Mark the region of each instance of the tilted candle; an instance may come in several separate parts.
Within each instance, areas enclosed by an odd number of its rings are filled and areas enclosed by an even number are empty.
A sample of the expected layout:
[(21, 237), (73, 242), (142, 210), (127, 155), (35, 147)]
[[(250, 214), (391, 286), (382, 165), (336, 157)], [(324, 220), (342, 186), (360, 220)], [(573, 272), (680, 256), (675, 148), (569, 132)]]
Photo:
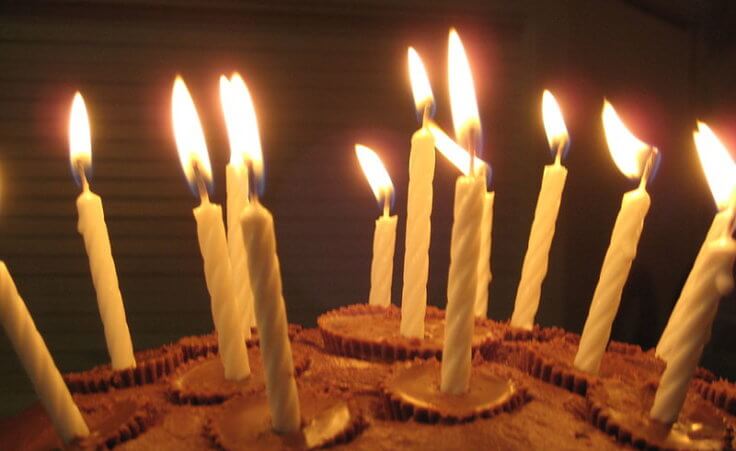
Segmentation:
[(402, 336), (424, 338), (424, 323), (427, 301), (427, 288), (431, 226), (431, 217), (433, 197), (433, 181), (435, 166), (434, 138), (427, 129), (428, 121), (433, 108), (433, 96), (426, 72), (419, 56), (411, 46), (408, 52), (409, 70), (415, 106), (422, 116), (422, 127), (413, 134), (411, 141), (407, 206), (407, 215), (401, 308), (400, 332)]
[(78, 215), (78, 231), (83, 237), (97, 299), (98, 307), (103, 324), (106, 342), (112, 368), (116, 370), (135, 367), (136, 363), (122, 299), (111, 249), (101, 198), (90, 190), (85, 171), (91, 164), (91, 148), (88, 116), (82, 95), (77, 91), (72, 104), (69, 127), (70, 161), (72, 170), (76, 178), (81, 182), (83, 190), (76, 200)]
[(247, 87), (239, 74), (234, 73), (229, 80), (225, 75), (220, 77), (220, 95), (230, 143), (230, 160), (226, 167), (227, 217), (227, 238), (237, 307), (243, 311), (243, 331), (245, 339), (251, 337), (251, 327), (255, 325), (252, 294), (248, 270), (246, 250), (243, 244), (241, 227), (239, 217), (248, 200), (249, 186), (248, 173), (244, 163), (243, 153), (248, 146), (259, 145), (251, 142), (253, 134), (246, 131), (247, 126), (252, 122), (249, 118), (254, 115), (251, 106), (250, 96)]
[(729, 152), (712, 131), (706, 124), (698, 122), (698, 130), (693, 133), (699, 159), (719, 211), (715, 216), (701, 248), (698, 253), (690, 273), (683, 287), (656, 349), (656, 355), (667, 361), (672, 349), (675, 335), (684, 331), (680, 324), (693, 306), (685, 304), (685, 299), (697, 300), (687, 293), (698, 278), (703, 268), (703, 253), (708, 243), (720, 237), (728, 225), (734, 213), (736, 197), (736, 165)]
[(65, 383), (31, 317), (22, 298), (21, 298), (4, 262), (0, 261), (0, 321), (28, 376), (41, 403), (49, 416), (54, 427), (65, 443), (70, 443), (73, 439), (89, 436), (89, 430)]
[(532, 330), (540, 301), (542, 284), (547, 272), (549, 254), (555, 231), (556, 222), (568, 171), (561, 163), (562, 156), (570, 142), (562, 115), (555, 99), (549, 91), (545, 91), (543, 97), (543, 119), (550, 148), (555, 154), (554, 164), (545, 166), (542, 182), (535, 211), (527, 249), (523, 263), (521, 277), (517, 291), (514, 310), (511, 320), (511, 326)]
[(639, 140), (627, 130), (610, 104), (606, 101), (603, 112), (604, 127), (609, 148), (614, 159), (620, 170), (630, 178), (641, 177), (641, 182), (637, 189), (625, 193), (612, 233), (610, 243), (604, 259), (598, 283), (595, 290), (574, 363), (576, 368), (593, 374), (597, 373), (610, 336), (612, 324), (619, 307), (622, 292), (635, 256), (645, 217), (650, 205), (650, 197), (646, 190), (647, 179), (655, 164), (656, 150)]
[(730, 225), (724, 232), (721, 238), (708, 242), (703, 250), (701, 271), (697, 279), (692, 281), (692, 285), (682, 300), (689, 308), (687, 314), (683, 316), (678, 328), (684, 332), (675, 336), (665, 370), (660, 380), (650, 415), (654, 419), (666, 424), (670, 424), (676, 421), (685, 399), (689, 384), (695, 371), (705, 345), (709, 339), (711, 326), (715, 317), (720, 299), (733, 290), (733, 269), (736, 256), (736, 243), (731, 236), (732, 231)]
[(449, 38), (449, 57), (448, 70), (452, 116), (455, 130), (459, 142), (470, 150), (467, 160), (469, 164), (462, 169), (466, 175), (459, 177), (456, 183), (453, 223), (451, 240), (444, 342), (441, 366), (440, 390), (444, 393), (456, 395), (467, 392), (470, 383), (472, 338), (474, 326), (474, 310), (476, 298), (480, 233), (485, 185), (485, 177), (477, 175), (475, 164), (475, 150), (480, 148), (480, 126), (471, 71), (460, 39), (455, 30), (451, 30)]
[[(295, 379), (293, 360), (288, 334), (288, 324), (283, 294), (279, 260), (277, 252), (273, 218), (270, 212), (260, 204), (257, 197), (259, 189), (251, 190), (252, 200), (245, 207), (241, 215), (241, 223), (244, 243), (248, 257), (248, 264), (253, 294), (256, 319), (264, 368), (266, 389), (273, 430), (278, 433), (293, 433), (300, 429), (301, 418), (299, 401)], [(258, 139), (258, 145), (248, 147), (244, 155), (250, 171), (254, 187), (262, 189), (263, 163), (262, 150)], [(254, 113), (249, 129), (251, 133), (258, 133), (256, 118)]]
[(390, 216), (390, 206), (393, 196), (393, 185), (389, 176), (379, 158), (373, 150), (361, 145), (356, 145), (355, 150), (359, 163), (369, 182), (378, 202), (383, 204), (383, 215), (376, 219), (373, 243), (373, 253), (371, 267), (371, 281), (369, 299), (369, 304), (387, 307), (391, 304), (391, 293), (397, 221), (397, 215)]
[(189, 183), (197, 187), (201, 203), (193, 211), (197, 226), (198, 243), (203, 260), (206, 285), (211, 298), (211, 308), (218, 338), (219, 354), (223, 364), (225, 378), (229, 380), (242, 380), (250, 375), (250, 368), (243, 333), (243, 312), (236, 304), (228, 249), (221, 207), (210, 202), (206, 185), (207, 181), (211, 179), (211, 169), (201, 125), (192, 99), (182, 78), (177, 77), (173, 87), (172, 106), (174, 132), (183, 170)]

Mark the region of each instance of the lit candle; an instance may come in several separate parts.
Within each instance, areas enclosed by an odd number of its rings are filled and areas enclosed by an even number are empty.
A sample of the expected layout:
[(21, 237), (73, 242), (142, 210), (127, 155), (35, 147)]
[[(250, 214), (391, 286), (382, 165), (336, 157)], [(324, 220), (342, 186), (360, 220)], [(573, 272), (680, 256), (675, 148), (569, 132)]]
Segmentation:
[(411, 46), (408, 51), (409, 72), (415, 105), (418, 113), (422, 115), (422, 127), (412, 135), (409, 165), (409, 178), (407, 202), (407, 216), (401, 309), (400, 333), (405, 337), (424, 338), (424, 324), (427, 301), (427, 287), (429, 259), (428, 255), (431, 231), (431, 218), (433, 195), (433, 180), (435, 163), (434, 139), (427, 129), (428, 121), (434, 109), (432, 90), (423, 64), (417, 52)]
[(696, 258), (690, 273), (683, 287), (656, 349), (656, 355), (667, 361), (673, 349), (674, 335), (685, 332), (681, 325), (684, 315), (688, 315), (693, 306), (684, 304), (684, 299), (694, 299), (687, 295), (703, 268), (703, 255), (707, 244), (722, 235), (734, 213), (734, 198), (736, 194), (736, 166), (729, 152), (714, 133), (706, 124), (699, 122), (698, 129), (693, 135), (700, 162), (719, 211), (715, 216), (701, 248)]
[(248, 356), (243, 335), (243, 323), (242, 310), (238, 308), (235, 300), (231, 269), (221, 207), (209, 201), (208, 185), (212, 178), (211, 168), (203, 132), (193, 101), (182, 78), (177, 77), (173, 87), (172, 100), (173, 127), (181, 164), (186, 178), (192, 188), (197, 190), (201, 203), (193, 211), (197, 227), (198, 242), (203, 260), (206, 283), (211, 299), (211, 309), (218, 338), (219, 354), (223, 364), (225, 378), (229, 380), (242, 380), (250, 375)]
[(78, 230), (83, 238), (96, 293), (99, 312), (102, 320), (107, 347), (113, 369), (119, 370), (136, 366), (130, 334), (126, 320), (126, 316), (111, 249), (101, 198), (90, 190), (86, 172), (91, 168), (91, 143), (89, 122), (86, 107), (81, 94), (77, 91), (72, 103), (69, 128), (70, 162), (74, 176), (82, 184), (82, 192), (76, 200), (78, 215)]
[(254, 137), (258, 139), (258, 133), (249, 133), (244, 129), (254, 122), (248, 118), (255, 115), (247, 86), (239, 74), (233, 73), (230, 79), (224, 76), (220, 76), (220, 94), (230, 145), (230, 160), (226, 167), (227, 213), (227, 235), (228, 247), (233, 276), (236, 303), (242, 311), (244, 338), (251, 338), (251, 326), (255, 325), (253, 306), (253, 298), (248, 270), (246, 250), (243, 244), (242, 232), (239, 217), (248, 201), (249, 183), (243, 155), (248, 146), (261, 145), (248, 141)]
[(544, 90), (542, 107), (544, 125), (549, 145), (555, 156), (554, 164), (545, 166), (526, 253), (524, 259), (520, 281), (517, 290), (514, 310), (511, 320), (511, 326), (530, 330), (533, 326), (540, 300), (542, 284), (547, 272), (549, 253), (554, 235), (557, 218), (568, 171), (560, 162), (569, 145), (569, 138), (562, 114), (556, 101), (551, 92)]
[(88, 436), (89, 430), (65, 383), (32, 319), (23, 300), (20, 296), (4, 262), (0, 261), (0, 321), (28, 376), (31, 381), (35, 391), (49, 416), (55, 429), (65, 443), (69, 443), (75, 439)]
[(623, 174), (632, 179), (640, 178), (640, 183), (637, 189), (625, 193), (612, 233), (610, 243), (604, 259), (598, 283), (595, 290), (574, 363), (576, 368), (590, 373), (597, 374), (611, 331), (611, 327), (619, 306), (622, 292), (635, 256), (645, 217), (650, 205), (650, 197), (646, 190), (646, 183), (655, 166), (658, 153), (656, 149), (641, 141), (628, 131), (611, 104), (606, 101), (603, 110), (603, 123), (609, 149), (615, 162)]
[(374, 194), (379, 204), (383, 204), (383, 214), (377, 219), (375, 224), (371, 270), (371, 281), (369, 299), (369, 304), (378, 306), (387, 307), (391, 304), (391, 292), (397, 221), (397, 215), (390, 216), (390, 206), (393, 200), (393, 184), (387, 172), (380, 159), (374, 151), (362, 145), (356, 145), (355, 148), (357, 157), (361, 167), (368, 180)]
[(464, 49), (457, 32), (452, 29), (449, 38), (449, 56), (448, 70), (452, 117), (455, 130), (459, 142), (470, 150), (464, 172), (456, 181), (451, 241), (444, 342), (441, 369), (440, 389), (444, 393), (457, 395), (467, 392), (470, 382), (472, 337), (474, 325), (474, 310), (476, 295), (479, 249), (485, 179), (475, 172), (475, 151), (480, 149), (480, 124), (471, 71)]
[[(491, 267), (492, 228), (493, 218), (493, 207), (496, 193), (492, 191), (484, 193), (482, 217), (480, 232), (480, 244), (477, 271), (477, 283), (476, 296), (474, 304), (474, 316), (483, 318), (487, 317), (488, 299), (488, 287), (492, 278)], [(427, 128), (434, 137), (436, 149), (459, 169), (463, 172), (467, 171), (470, 159), (469, 152), (455, 142), (440, 128), (435, 123), (430, 122)], [(491, 173), (490, 165), (476, 156), (474, 160), (475, 171), (477, 176), (486, 179), (486, 183), (490, 185)]]
[(710, 337), (710, 332), (720, 299), (733, 289), (733, 269), (736, 256), (736, 241), (731, 237), (733, 225), (728, 225), (719, 238), (706, 243), (701, 256), (702, 266), (697, 278), (692, 281), (691, 287), (683, 296), (682, 300), (688, 308), (687, 313), (683, 315), (677, 329), (683, 332), (674, 336), (671, 350), (665, 370), (660, 380), (650, 415), (654, 419), (666, 424), (670, 424), (675, 422), (683, 405), (689, 384), (695, 371), (705, 345)]
[[(293, 360), (288, 334), (288, 325), (283, 294), (279, 260), (277, 255), (273, 216), (258, 200), (259, 191), (263, 189), (263, 158), (259, 139), (251, 138), (251, 142), (260, 144), (247, 147), (244, 156), (250, 171), (251, 183), (251, 202), (247, 203), (241, 215), (241, 222), (244, 243), (248, 257), (248, 265), (254, 299), (255, 314), (259, 332), (260, 347), (264, 366), (266, 389), (273, 430), (278, 433), (291, 433), (299, 430), (301, 421), (299, 401), (295, 379)], [(253, 122), (246, 128), (250, 133), (259, 133), (255, 114), (249, 119)]]

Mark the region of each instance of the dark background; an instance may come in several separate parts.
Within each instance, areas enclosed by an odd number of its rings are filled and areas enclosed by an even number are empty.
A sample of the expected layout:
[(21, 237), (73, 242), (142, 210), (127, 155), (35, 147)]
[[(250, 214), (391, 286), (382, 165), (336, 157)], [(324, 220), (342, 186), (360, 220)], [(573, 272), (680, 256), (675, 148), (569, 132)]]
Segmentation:
[[(616, 170), (605, 145), (599, 116), (603, 97), (609, 97), (636, 135), (660, 148), (664, 156), (658, 177), (651, 186), (652, 205), (613, 332), (616, 339), (654, 346), (715, 211), (690, 140), (696, 117), (708, 121), (725, 140), (736, 143), (733, 79), (736, 74), (735, 7), (730, 1), (604, 0), (521, 1), (508, 2), (410, 0), (398, 3), (383, 0), (298, 2), (173, 0), (97, 1), (2, 2), (0, 11), (0, 251), (61, 371), (83, 370), (108, 359), (82, 240), (76, 230), (75, 187), (68, 169), (67, 125), (70, 100), (77, 89), (83, 91), (92, 120), (94, 175), (91, 187), (102, 196), (135, 349), (142, 349), (213, 329), (191, 211), (196, 204), (181, 174), (170, 125), (170, 90), (176, 72), (185, 76), (203, 121), (215, 174), (215, 201), (224, 202), (224, 167), (229, 153), (218, 97), (219, 74), (239, 70), (255, 96), (267, 168), (264, 203), (274, 212), (289, 320), (310, 326), (321, 311), (367, 299), (373, 222), (379, 211), (354, 158), (353, 144), (358, 141), (378, 149), (397, 187), (398, 232), (393, 295), (400, 300), (409, 140), (417, 126), (406, 69), (406, 46), (415, 45), (427, 64), (437, 100), (438, 121), (450, 129), (445, 66), (448, 27), (458, 27), (473, 65), (484, 133), (485, 156), (494, 166), (495, 209), (490, 317), (509, 318), (544, 164), (550, 163), (540, 113), (541, 91), (549, 87), (561, 103), (572, 139), (568, 176), (538, 322), (581, 331), (622, 194), (633, 186)], [(445, 306), (454, 169), (437, 157), (429, 287), (430, 304)], [(0, 415), (13, 414), (35, 397), (6, 337), (0, 333)], [(732, 298), (723, 301), (703, 364), (730, 378), (736, 377), (736, 351), (728, 331), (736, 324), (736, 309)]]

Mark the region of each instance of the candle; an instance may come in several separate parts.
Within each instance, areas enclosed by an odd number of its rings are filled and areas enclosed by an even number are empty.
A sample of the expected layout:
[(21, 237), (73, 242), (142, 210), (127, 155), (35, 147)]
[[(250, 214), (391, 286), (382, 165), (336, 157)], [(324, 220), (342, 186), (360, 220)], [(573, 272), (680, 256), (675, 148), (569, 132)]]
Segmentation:
[(246, 132), (245, 127), (252, 123), (248, 118), (255, 115), (251, 108), (250, 94), (240, 74), (234, 73), (229, 80), (226, 76), (220, 76), (220, 93), (230, 145), (230, 160), (226, 167), (227, 213), (227, 237), (229, 254), (233, 275), (233, 281), (237, 306), (242, 312), (244, 338), (251, 338), (251, 326), (255, 325), (253, 306), (253, 300), (247, 263), (247, 259), (239, 217), (248, 201), (249, 183), (247, 170), (244, 163), (244, 154), (246, 147), (257, 144), (248, 141), (254, 135), (258, 140), (258, 135)]
[(666, 368), (660, 380), (650, 415), (654, 419), (666, 424), (670, 424), (676, 421), (685, 399), (688, 387), (701, 356), (704, 347), (710, 337), (710, 332), (720, 299), (733, 289), (733, 269), (736, 256), (736, 243), (731, 236), (733, 226), (728, 226), (719, 239), (708, 242), (703, 250), (701, 271), (682, 300), (689, 307), (687, 314), (683, 316), (678, 327), (682, 332), (674, 337)]
[(491, 252), (492, 236), (493, 208), (495, 197), (495, 192), (485, 192), (483, 199), (483, 208), (480, 232), (480, 242), (477, 272), (477, 285), (474, 311), (476, 317), (483, 318), (487, 318), (488, 300), (488, 288), (492, 278), (491, 267)]
[(623, 174), (630, 178), (641, 178), (640, 183), (637, 189), (625, 193), (612, 233), (610, 243), (604, 259), (598, 283), (596, 287), (588, 316), (585, 323), (578, 350), (574, 362), (576, 368), (593, 374), (597, 373), (611, 333), (611, 327), (620, 303), (622, 292), (635, 256), (645, 217), (650, 205), (650, 197), (646, 190), (647, 179), (654, 168), (657, 150), (639, 140), (628, 131), (617, 115), (611, 104), (606, 101), (603, 110), (603, 122), (609, 149), (614, 160)]
[[(257, 196), (262, 189), (263, 159), (259, 140), (251, 138), (257, 145), (249, 146), (244, 154), (255, 189), (250, 190), (251, 202), (247, 203), (241, 215), (241, 224), (253, 294), (256, 319), (258, 325), (261, 354), (263, 359), (266, 389), (273, 430), (278, 433), (293, 433), (300, 429), (301, 417), (292, 356), (288, 333), (288, 325), (283, 294), (279, 260), (277, 253), (273, 218), (270, 212), (259, 203)], [(249, 133), (258, 133), (256, 118), (254, 113), (248, 126)]]
[(434, 107), (432, 90), (424, 66), (417, 52), (411, 46), (408, 51), (409, 72), (416, 110), (422, 115), (422, 127), (413, 134), (411, 141), (407, 206), (407, 216), (401, 309), (400, 334), (407, 337), (424, 338), (424, 323), (427, 301), (427, 288), (431, 226), (430, 216), (432, 211), (434, 165), (435, 167), (434, 139), (432, 134), (426, 129)]
[(174, 133), (183, 171), (190, 184), (197, 187), (201, 203), (193, 211), (197, 227), (197, 237), (204, 265), (204, 270), (207, 288), (211, 298), (211, 309), (218, 338), (219, 353), (224, 369), (225, 379), (236, 381), (244, 379), (250, 375), (248, 356), (243, 335), (243, 323), (242, 310), (238, 308), (235, 300), (231, 269), (221, 207), (210, 202), (206, 184), (211, 180), (211, 169), (203, 133), (193, 101), (182, 78), (177, 76), (172, 93), (172, 106)]
[(73, 173), (82, 185), (82, 192), (76, 200), (78, 215), (78, 230), (83, 238), (97, 299), (98, 307), (102, 321), (108, 351), (113, 369), (119, 370), (136, 366), (131, 339), (111, 249), (101, 198), (90, 190), (86, 172), (91, 166), (91, 148), (89, 122), (84, 100), (78, 91), (74, 97), (71, 110), (69, 128), (70, 160)]
[(736, 166), (729, 152), (714, 133), (706, 124), (699, 122), (698, 129), (693, 135), (700, 162), (719, 211), (715, 216), (701, 248), (697, 255), (691, 271), (683, 287), (679, 298), (664, 330), (656, 349), (656, 355), (667, 361), (672, 350), (673, 336), (683, 330), (680, 324), (693, 306), (686, 305), (683, 299), (694, 299), (686, 294), (690, 289), (702, 270), (704, 250), (709, 242), (720, 237), (727, 226), (734, 212), (734, 203), (736, 195)]
[(393, 185), (390, 178), (377, 154), (366, 146), (356, 145), (355, 149), (358, 160), (362, 169), (366, 176), (378, 202), (383, 204), (383, 214), (377, 219), (375, 224), (371, 270), (371, 281), (369, 299), (369, 304), (378, 306), (387, 307), (391, 304), (391, 292), (397, 221), (397, 215), (390, 216), (390, 208), (393, 198)]
[(555, 227), (568, 170), (561, 164), (561, 157), (569, 145), (568, 133), (559, 106), (551, 93), (545, 90), (543, 96), (543, 120), (550, 149), (556, 154), (554, 164), (545, 166), (526, 253), (524, 259), (520, 281), (517, 290), (514, 310), (511, 320), (511, 326), (529, 330), (533, 327), (540, 300), (542, 284), (547, 272), (549, 253), (555, 231)]
[(23, 300), (20, 296), (4, 262), (0, 261), (0, 321), (30, 380), (55, 429), (65, 443), (69, 443), (75, 439), (88, 436), (89, 430), (67, 387), (31, 317)]
[(480, 243), (480, 233), (485, 185), (485, 179), (477, 174), (475, 166), (475, 150), (480, 148), (480, 124), (471, 72), (464, 49), (457, 32), (452, 29), (449, 38), (449, 59), (448, 69), (452, 118), (458, 141), (470, 150), (464, 172), (456, 181), (450, 253), (445, 330), (441, 368), (440, 388), (443, 393), (457, 395), (467, 392), (470, 384), (471, 355)]

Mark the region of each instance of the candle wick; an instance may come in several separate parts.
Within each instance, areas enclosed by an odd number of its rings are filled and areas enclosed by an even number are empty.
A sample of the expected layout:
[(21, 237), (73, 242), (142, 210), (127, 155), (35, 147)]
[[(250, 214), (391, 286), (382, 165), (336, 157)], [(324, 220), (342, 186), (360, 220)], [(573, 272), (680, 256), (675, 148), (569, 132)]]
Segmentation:
[(252, 161), (248, 159), (245, 163), (248, 177), (248, 196), (250, 201), (258, 205), (258, 194), (256, 176), (254, 166)]
[(80, 179), (82, 186), (83, 191), (89, 191), (89, 184), (84, 167), (83, 163), (79, 160), (77, 163), (77, 168)]
[(422, 128), (426, 129), (429, 125), (431, 118), (431, 102), (426, 102), (423, 109)]
[(388, 217), (390, 213), (390, 195), (389, 190), (385, 190), (383, 196), (383, 215), (384, 217)]
[(555, 160), (554, 162), (557, 166), (561, 165), (561, 162), (562, 154), (566, 145), (566, 141), (565, 139), (561, 139), (558, 144), (555, 156)]
[(205, 203), (209, 201), (209, 197), (207, 188), (205, 182), (198, 165), (195, 160), (192, 165), (194, 176), (197, 186), (199, 195), (202, 203)]
[(646, 187), (648, 180), (651, 175), (655, 158), (659, 151), (656, 147), (651, 147), (642, 175), (640, 182), (640, 189), (646, 189)]

